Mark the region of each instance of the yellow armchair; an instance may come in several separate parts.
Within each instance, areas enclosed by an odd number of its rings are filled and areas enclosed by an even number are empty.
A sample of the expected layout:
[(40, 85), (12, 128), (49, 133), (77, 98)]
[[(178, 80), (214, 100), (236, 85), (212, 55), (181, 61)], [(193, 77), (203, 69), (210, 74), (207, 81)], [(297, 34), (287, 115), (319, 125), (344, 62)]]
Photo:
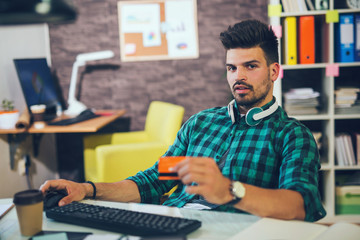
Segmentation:
[(85, 178), (87, 181), (102, 182), (110, 182), (119, 181), (124, 179), (150, 167), (163, 155), (175, 139), (177, 133), (181, 126), (184, 113), (184, 107), (168, 103), (157, 101), (152, 101), (147, 112), (145, 127), (144, 131), (140, 131), (108, 134), (90, 135), (84, 137), (84, 164)]

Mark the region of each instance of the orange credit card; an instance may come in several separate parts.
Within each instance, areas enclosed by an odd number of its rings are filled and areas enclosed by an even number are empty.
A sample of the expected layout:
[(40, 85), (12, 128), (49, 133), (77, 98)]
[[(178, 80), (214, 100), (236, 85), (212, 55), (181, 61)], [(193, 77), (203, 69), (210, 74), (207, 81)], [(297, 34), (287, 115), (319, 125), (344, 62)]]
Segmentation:
[(186, 159), (186, 157), (184, 156), (169, 156), (167, 157), (161, 157), (159, 160), (158, 167), (159, 175), (158, 179), (161, 180), (179, 180), (178, 174), (175, 172), (170, 171), (169, 169), (173, 167), (178, 163)]

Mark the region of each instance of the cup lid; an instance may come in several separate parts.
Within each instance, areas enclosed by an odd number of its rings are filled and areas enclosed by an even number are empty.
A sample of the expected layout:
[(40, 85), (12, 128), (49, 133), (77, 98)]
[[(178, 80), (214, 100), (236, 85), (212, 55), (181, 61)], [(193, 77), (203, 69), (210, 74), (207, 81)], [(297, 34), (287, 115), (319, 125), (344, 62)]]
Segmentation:
[(43, 195), (41, 191), (40, 190), (32, 189), (31, 190), (27, 190), (19, 192), (14, 195), (13, 203), (16, 204), (23, 205), (28, 204), (32, 204), (37, 203), (43, 201)]

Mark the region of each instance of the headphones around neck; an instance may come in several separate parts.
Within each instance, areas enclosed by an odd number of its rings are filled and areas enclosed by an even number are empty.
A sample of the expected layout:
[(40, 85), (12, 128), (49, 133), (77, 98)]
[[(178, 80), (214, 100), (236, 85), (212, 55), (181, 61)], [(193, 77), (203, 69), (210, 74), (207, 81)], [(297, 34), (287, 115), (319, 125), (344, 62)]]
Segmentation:
[[(251, 108), (246, 114), (245, 116), (245, 120), (248, 126), (255, 126), (259, 124), (262, 120), (264, 118), (270, 115), (276, 111), (278, 107), (278, 104), (276, 100), (268, 109), (264, 110), (262, 108), (258, 107)], [(233, 124), (235, 123), (234, 109), (235, 99), (233, 99), (228, 105), (227, 107), (229, 116), (230, 116)]]

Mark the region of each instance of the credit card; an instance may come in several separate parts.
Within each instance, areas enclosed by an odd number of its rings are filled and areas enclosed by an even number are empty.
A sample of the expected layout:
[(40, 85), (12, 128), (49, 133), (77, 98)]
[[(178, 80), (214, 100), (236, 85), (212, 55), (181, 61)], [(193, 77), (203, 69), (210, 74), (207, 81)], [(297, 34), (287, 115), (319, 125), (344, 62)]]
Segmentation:
[(175, 172), (170, 171), (169, 169), (173, 167), (178, 163), (186, 159), (186, 156), (170, 156), (166, 157), (161, 157), (159, 160), (158, 167), (159, 175), (158, 179), (161, 180), (179, 180), (178, 174)]

